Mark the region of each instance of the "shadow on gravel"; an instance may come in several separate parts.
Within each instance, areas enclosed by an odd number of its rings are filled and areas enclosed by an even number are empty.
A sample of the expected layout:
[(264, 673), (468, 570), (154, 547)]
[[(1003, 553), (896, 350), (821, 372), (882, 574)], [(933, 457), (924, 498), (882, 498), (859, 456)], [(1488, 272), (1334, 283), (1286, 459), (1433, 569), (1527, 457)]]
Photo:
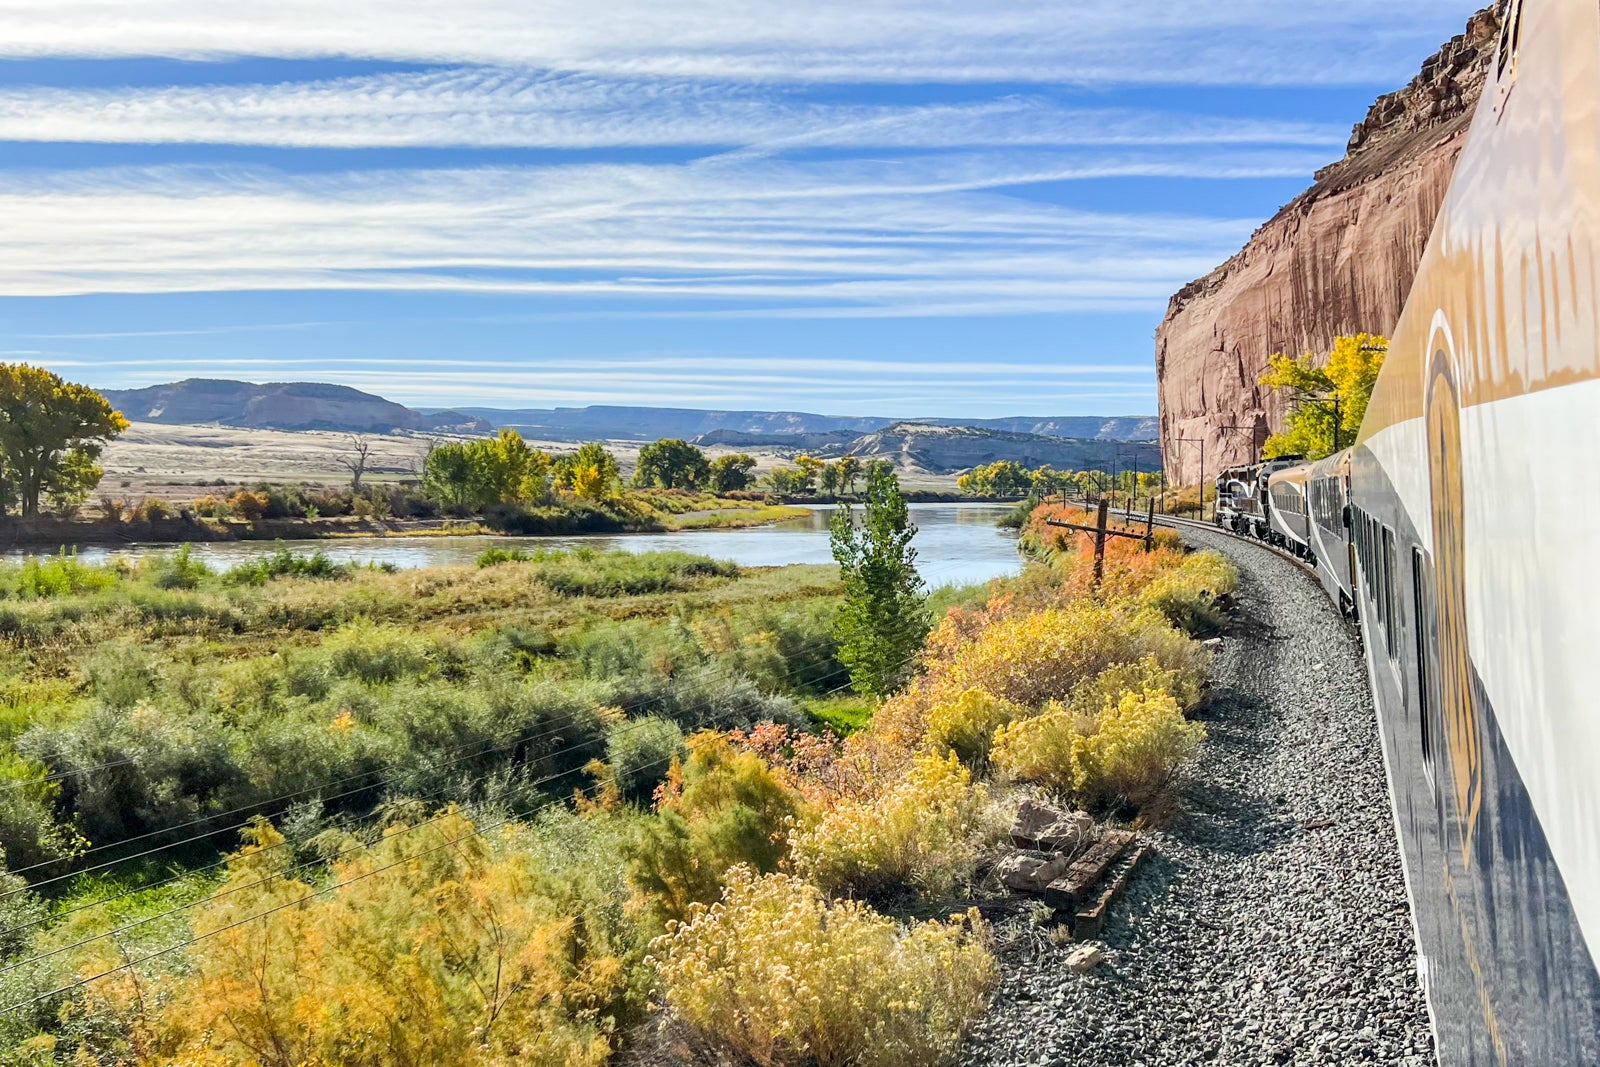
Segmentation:
[(1182, 788), (1182, 809), (1165, 828), (1168, 835), (1207, 852), (1246, 857), (1273, 849), (1295, 833), (1297, 826), (1279, 806), (1251, 793), (1218, 783), (1209, 783), (1203, 786), (1196, 784)]

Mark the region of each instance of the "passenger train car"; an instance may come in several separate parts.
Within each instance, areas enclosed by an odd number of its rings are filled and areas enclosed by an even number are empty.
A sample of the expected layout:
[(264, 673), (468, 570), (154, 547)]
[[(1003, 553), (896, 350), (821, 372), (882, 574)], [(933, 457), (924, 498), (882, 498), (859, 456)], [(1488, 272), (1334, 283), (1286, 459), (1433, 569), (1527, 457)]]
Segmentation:
[(1325, 460), (1269, 474), (1266, 506), (1273, 534), (1316, 560), (1319, 578), (1360, 620), (1419, 944), (1419, 966), (1444, 1066), (1600, 1064), (1600, 562), (1600, 185), (1600, 3), (1594, 0), (1512, 0), (1486, 87), (1354, 448)]

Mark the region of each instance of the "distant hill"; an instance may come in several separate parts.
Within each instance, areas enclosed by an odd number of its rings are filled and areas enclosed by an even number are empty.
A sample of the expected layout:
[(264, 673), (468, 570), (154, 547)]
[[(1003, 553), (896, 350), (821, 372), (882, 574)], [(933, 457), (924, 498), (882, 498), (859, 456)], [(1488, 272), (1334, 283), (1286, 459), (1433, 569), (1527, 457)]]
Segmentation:
[(947, 418), (902, 419), (826, 415), (789, 411), (746, 411), (601, 405), (578, 408), (526, 409), (414, 409), (348, 386), (314, 383), (254, 383), (214, 379), (191, 379), (138, 389), (101, 391), (131, 420), (161, 424), (216, 424), (244, 428), (379, 433), (409, 432), (483, 434), (508, 426), (533, 439), (563, 441), (608, 440), (645, 442), (671, 437), (730, 447), (808, 451), (821, 455), (887, 455), (897, 449), (927, 460), (916, 464), (929, 471), (957, 470), (998, 458), (1079, 468), (1109, 463), (1115, 452), (1101, 445), (1156, 441), (1155, 417), (1026, 417), (966, 420)]
[(711, 441), (708, 436), (719, 433), (751, 437), (872, 433), (900, 422), (931, 426), (966, 426), (1055, 437), (1119, 441), (1156, 441), (1158, 424), (1154, 416), (1016, 417), (993, 419), (916, 418), (827, 416), (814, 413), (608, 406), (592, 406), (580, 408), (526, 409), (464, 408), (460, 411), (482, 418), (496, 427), (509, 426), (531, 437), (559, 440), (605, 439), (651, 441), (666, 437), (705, 438), (707, 443), (736, 443), (734, 439)]
[(288, 430), (328, 430), (364, 433), (423, 432), (486, 433), (493, 429), (487, 421), (458, 411), (421, 412), (348, 386), (312, 383), (275, 383), (261, 384), (215, 379), (189, 379), (178, 382), (130, 390), (101, 390), (108, 400), (131, 420), (170, 424), (220, 424), (237, 427)]
[(1158, 441), (1159, 425), (1156, 416), (1082, 416), (1051, 418), (1037, 418), (1024, 416), (994, 419), (919, 418), (903, 421), (920, 425), (943, 426), (963, 426), (1052, 437), (1127, 442)]
[[(1155, 443), (1075, 439), (970, 426), (949, 426), (926, 423), (898, 423), (864, 436), (837, 450), (837, 455), (849, 452), (863, 458), (887, 459), (904, 469), (912, 469), (934, 474), (948, 474), (1000, 460), (1013, 460), (1027, 467), (1047, 465), (1064, 470), (1136, 468), (1147, 472), (1159, 468), (1159, 449)], [(819, 455), (828, 456), (834, 453), (824, 450)]]

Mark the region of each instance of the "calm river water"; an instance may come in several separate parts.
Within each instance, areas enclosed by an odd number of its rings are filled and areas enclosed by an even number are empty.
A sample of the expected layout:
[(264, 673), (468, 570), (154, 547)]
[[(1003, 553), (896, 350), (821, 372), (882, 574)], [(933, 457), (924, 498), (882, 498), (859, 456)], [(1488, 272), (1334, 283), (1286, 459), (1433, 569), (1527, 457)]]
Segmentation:
[[(751, 529), (687, 531), (676, 533), (537, 538), (514, 538), (486, 536), (361, 538), (283, 541), (296, 552), (322, 551), (337, 562), (387, 562), (403, 568), (472, 563), (484, 549), (495, 545), (561, 549), (586, 546), (599, 550), (647, 551), (680, 550), (752, 566), (831, 563), (827, 526), (832, 507), (816, 507), (808, 517)], [(930, 586), (974, 583), (1017, 572), (1021, 566), (1015, 532), (997, 528), (994, 523), (1012, 508), (1008, 505), (964, 504), (911, 504), (919, 571)], [(277, 545), (264, 542), (194, 543), (193, 554), (213, 567), (224, 568), (276, 549)], [(123, 548), (89, 547), (78, 552), (85, 562), (103, 560), (115, 554), (134, 556), (173, 550), (173, 545), (145, 545)]]

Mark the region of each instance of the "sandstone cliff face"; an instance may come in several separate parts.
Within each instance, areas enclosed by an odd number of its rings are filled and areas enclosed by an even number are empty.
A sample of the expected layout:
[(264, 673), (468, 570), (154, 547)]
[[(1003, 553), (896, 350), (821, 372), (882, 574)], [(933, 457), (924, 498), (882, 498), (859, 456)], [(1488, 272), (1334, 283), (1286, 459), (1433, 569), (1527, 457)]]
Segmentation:
[(1256, 384), (1273, 352), (1327, 352), (1335, 336), (1366, 331), (1388, 334), (1396, 324), (1459, 154), (1500, 30), (1498, 5), (1473, 15), (1464, 34), (1452, 39), (1405, 89), (1380, 98), (1353, 131), (1346, 158), (1317, 173), (1315, 184), (1257, 231), (1242, 251), (1207, 276), (1185, 286), (1173, 298), (1155, 339), (1162, 455), (1169, 477), (1191, 485), (1227, 466), (1252, 461), (1268, 434), (1281, 428), (1285, 408), (1278, 398)]

